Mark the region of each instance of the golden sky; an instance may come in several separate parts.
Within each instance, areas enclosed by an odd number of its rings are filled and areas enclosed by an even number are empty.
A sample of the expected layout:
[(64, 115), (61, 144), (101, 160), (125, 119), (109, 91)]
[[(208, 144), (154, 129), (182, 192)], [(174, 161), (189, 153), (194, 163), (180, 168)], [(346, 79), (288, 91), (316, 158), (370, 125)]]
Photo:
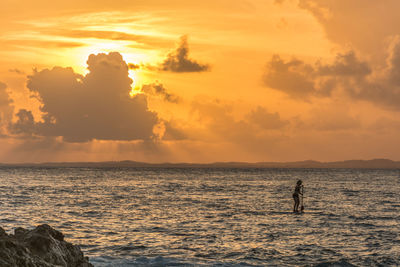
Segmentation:
[(246, 0), (163, 1), (101, 0), (94, 1), (3, 0), (0, 12), (0, 143), (0, 162), (88, 161), (129, 160), (156, 162), (275, 161), (316, 160), (325, 161), (355, 159), (388, 158), (400, 161), (400, 32), (399, 1), (333, 0)]

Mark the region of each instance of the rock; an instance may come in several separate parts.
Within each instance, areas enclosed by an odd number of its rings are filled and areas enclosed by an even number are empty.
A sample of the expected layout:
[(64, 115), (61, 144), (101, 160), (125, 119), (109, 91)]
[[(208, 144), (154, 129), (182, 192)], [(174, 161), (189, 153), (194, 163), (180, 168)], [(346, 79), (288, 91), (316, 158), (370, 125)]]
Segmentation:
[(25, 234), (27, 234), (25, 233), (29, 231), (25, 229), (20, 227), (16, 227), (18, 228), (14, 229), (14, 235), (17, 236), (21, 236)]
[(93, 267), (93, 265), (89, 263), (88, 257), (84, 257), (83, 253), (79, 247), (79, 246), (64, 241), (64, 235), (60, 232), (45, 224), (37, 226), (34, 230), (27, 230), (19, 227), (14, 230), (14, 235), (8, 235), (0, 226), (0, 266), (53, 267), (57, 266), (74, 267)]
[(7, 235), (4, 229), (0, 227), (0, 237), (5, 236)]
[(326, 262), (315, 265), (315, 267), (356, 267), (356, 266), (350, 263), (349, 263), (343, 259), (337, 262)]

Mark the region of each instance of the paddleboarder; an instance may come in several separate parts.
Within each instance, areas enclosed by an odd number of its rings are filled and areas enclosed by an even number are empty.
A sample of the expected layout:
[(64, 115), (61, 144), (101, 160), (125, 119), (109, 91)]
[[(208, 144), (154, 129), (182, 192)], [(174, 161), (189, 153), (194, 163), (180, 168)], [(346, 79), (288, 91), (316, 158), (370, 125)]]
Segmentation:
[[(296, 186), (293, 195), (294, 203), (294, 207), (293, 212), (299, 212), (300, 197), (303, 197), (303, 187), (302, 180), (298, 180), (296, 184)], [(303, 203), (300, 210), (303, 211), (304, 209)]]

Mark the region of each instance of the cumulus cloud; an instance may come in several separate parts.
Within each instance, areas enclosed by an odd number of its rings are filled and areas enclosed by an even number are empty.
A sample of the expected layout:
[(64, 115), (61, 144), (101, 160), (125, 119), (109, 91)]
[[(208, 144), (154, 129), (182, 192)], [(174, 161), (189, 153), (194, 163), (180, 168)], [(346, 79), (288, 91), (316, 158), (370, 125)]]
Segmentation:
[[(320, 62), (307, 65), (304, 61), (297, 60), (296, 65), (293, 60), (285, 61), (279, 57), (271, 60), (264, 76), (265, 85), (283, 92), (293, 98), (300, 98), (307, 101), (314, 97), (329, 97), (335, 92), (344, 92), (350, 99), (367, 101), (386, 109), (400, 110), (400, 57), (399, 32), (400, 18), (396, 12), (400, 7), (400, 2), (395, 0), (382, 1), (346, 0), (298, 0), (298, 6), (310, 12), (322, 26), (328, 39), (343, 47), (351, 47), (352, 51), (337, 56), (332, 63), (324, 64)], [(368, 61), (362, 61), (356, 55), (356, 51), (359, 56), (365, 55)], [(284, 1), (275, 1), (276, 4)], [(308, 65), (308, 70), (303, 68)], [(276, 67), (280, 64), (281, 68)]]
[(24, 137), (31, 136), (33, 136), (37, 131), (37, 126), (38, 126), (34, 119), (32, 112), (25, 109), (21, 109), (16, 113), (17, 121), (14, 123), (10, 124), (9, 129), (12, 134), (20, 135)]
[(302, 98), (307, 97), (315, 93), (316, 89), (313, 80), (314, 73), (315, 71), (313, 67), (304, 63), (304, 62), (296, 59), (292, 59), (286, 62), (278, 55), (273, 55), (271, 59), (267, 64), (267, 70), (264, 75), (263, 79), (265, 84), (270, 87), (284, 92), (290, 96), (296, 98)]
[(146, 84), (142, 86), (141, 91), (148, 95), (154, 96), (158, 96), (162, 98), (163, 98), (164, 101), (172, 103), (178, 103), (180, 100), (181, 99), (177, 96), (173, 94), (168, 92), (167, 90), (162, 84), (158, 83), (154, 83), (150, 84)]
[(7, 91), (7, 85), (1, 82), (0, 83), (0, 111), (2, 111), (2, 117), (0, 117), (0, 118), (4, 119), (4, 111), (10, 109), (10, 107), (13, 102), (9, 95)]
[(150, 140), (153, 136), (153, 128), (159, 122), (156, 114), (148, 109), (146, 96), (141, 94), (137, 95), (132, 98), (129, 97), (132, 81), (128, 75), (128, 67), (120, 54), (115, 51), (108, 54), (90, 55), (87, 62), (89, 73), (84, 76), (76, 73), (70, 68), (56, 67), (35, 72), (29, 76), (27, 86), (31, 92), (35, 94), (42, 103), (41, 110), (43, 114), (40, 120), (36, 121), (29, 110), (21, 110), (17, 113), (18, 121), (9, 127), (16, 134), (61, 137), (68, 142), (86, 142), (94, 139), (101, 140)]
[(287, 125), (288, 125), (289, 122), (281, 119), (280, 115), (276, 112), (272, 113), (268, 112), (268, 110), (260, 106), (258, 106), (258, 107), (251, 111), (250, 112), (250, 113), (246, 115), (246, 120), (250, 123), (258, 126), (263, 129), (280, 129)]
[(288, 121), (282, 120), (278, 112), (272, 113), (265, 108), (259, 106), (247, 113), (241, 118), (236, 118), (233, 113), (233, 106), (223, 101), (219, 100), (200, 99), (192, 102), (192, 121), (196, 121), (196, 125), (198, 125), (199, 129), (187, 129), (186, 131), (191, 139), (195, 139), (208, 141), (209, 140), (217, 140), (225, 142), (232, 142), (243, 145), (248, 144), (248, 140), (254, 140), (254, 142), (272, 134), (276, 133), (281, 129), (289, 125)]
[[(214, 146), (206, 151), (213, 151), (213, 156), (219, 153), (222, 147), (225, 149), (233, 149), (233, 153), (237, 153), (231, 158), (251, 158), (257, 155), (263, 155), (267, 152), (277, 151), (288, 139), (283, 133), (283, 129), (290, 131), (290, 122), (281, 118), (279, 113), (272, 112), (264, 107), (256, 107), (240, 116), (236, 114), (234, 109), (235, 103), (230, 103), (223, 100), (215, 99), (199, 98), (192, 102), (192, 106), (190, 124), (183, 128), (187, 136), (186, 140), (197, 142), (203, 147)], [(211, 155), (207, 155), (208, 160)]]
[(333, 92), (343, 92), (349, 97), (356, 100), (365, 100), (389, 109), (400, 109), (400, 38), (394, 38), (388, 47), (386, 65), (383, 72), (379, 67), (372, 68), (373, 64), (360, 60), (353, 51), (337, 55), (333, 62), (327, 63), (317, 62), (313, 64), (308, 64), (301, 60), (297, 59), (284, 60), (278, 55), (274, 55), (268, 63), (266, 69), (263, 79), (266, 86), (280, 91), (293, 98), (300, 99), (307, 101), (314, 97), (328, 97), (332, 96)]
[(160, 64), (160, 69), (164, 71), (178, 72), (199, 72), (208, 71), (211, 67), (207, 64), (200, 63), (193, 59), (189, 59), (189, 49), (187, 40), (187, 36), (182, 36), (179, 45), (176, 50), (168, 54), (166, 59)]
[(6, 134), (6, 126), (11, 122), (13, 114), (14, 109), (13, 102), (9, 95), (7, 91), (7, 85), (1, 82), (0, 83), (0, 136), (5, 136)]
[(317, 67), (317, 74), (323, 76), (365, 76), (371, 74), (371, 68), (367, 62), (360, 61), (355, 55), (354, 51), (350, 51), (343, 54), (338, 54), (332, 64), (325, 64), (327, 65), (319, 64)]
[(400, 7), (400, 2), (397, 0), (375, 1), (355, 0), (350, 1), (346, 0), (299, 0), (298, 2), (300, 7), (308, 11), (319, 21), (326, 33), (326, 36), (332, 41), (340, 45), (349, 44), (356, 49), (373, 55), (376, 54), (381, 55), (382, 47), (387, 37), (399, 34), (400, 17), (397, 12)]

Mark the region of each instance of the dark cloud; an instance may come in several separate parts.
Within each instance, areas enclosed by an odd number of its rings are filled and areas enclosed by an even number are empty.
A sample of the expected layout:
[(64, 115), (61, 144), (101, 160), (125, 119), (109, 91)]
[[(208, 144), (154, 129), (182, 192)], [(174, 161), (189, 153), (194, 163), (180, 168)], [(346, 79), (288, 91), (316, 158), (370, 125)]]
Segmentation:
[(343, 54), (338, 54), (333, 62), (328, 64), (324, 64), (320, 62), (312, 65), (297, 59), (292, 59), (288, 61), (284, 61), (279, 55), (274, 55), (268, 64), (263, 78), (266, 86), (283, 92), (289, 96), (297, 99), (308, 100), (312, 97), (328, 97), (332, 96), (333, 92), (343, 92), (352, 99), (359, 100), (364, 100), (381, 106), (388, 109), (400, 109), (400, 37), (395, 37), (387, 48), (386, 66), (383, 71), (380, 67), (373, 68), (368, 62), (358, 59), (353, 50)]
[(188, 57), (189, 49), (187, 40), (187, 36), (181, 36), (180, 43), (176, 50), (168, 54), (166, 59), (160, 64), (160, 69), (164, 71), (179, 72), (199, 72), (208, 71), (210, 68), (210, 66), (206, 64), (202, 64)]
[(349, 52), (337, 55), (333, 63), (329, 64), (324, 64), (318, 61), (315, 65), (308, 64), (301, 60), (297, 59), (293, 59), (286, 61), (282, 59), (279, 55), (274, 55), (267, 64), (266, 70), (263, 79), (266, 86), (279, 90), (294, 98), (300, 98), (305, 100), (312, 96), (329, 96), (333, 90), (340, 84), (346, 83), (348, 84), (354, 82), (354, 80), (362, 79), (372, 73), (371, 68), (368, 63), (358, 59), (353, 50)]
[(7, 108), (14, 102), (10, 99), (8, 92), (7, 91), (7, 85), (1, 82), (0, 83), (0, 110), (4, 110), (2, 109)]
[(128, 66), (129, 69), (135, 70), (140, 68), (140, 65), (139, 64), (129, 63)]
[(154, 96), (158, 96), (162, 97), (165, 101), (172, 103), (178, 103), (180, 100), (181, 99), (177, 96), (173, 94), (168, 92), (166, 88), (161, 84), (157, 83), (153, 83), (151, 84), (146, 84), (142, 86), (141, 91), (148, 95)]
[(18, 118), (16, 122), (11, 124), (9, 127), (10, 132), (13, 134), (20, 135), (24, 137), (30, 136), (31, 137), (35, 134), (37, 134), (37, 129), (40, 123), (35, 123), (34, 116), (33, 118), (32, 112), (25, 109), (21, 109), (16, 113), (16, 117)]
[(374, 103), (386, 108), (398, 110), (400, 109), (400, 77), (399, 79), (400, 71), (400, 37), (395, 36), (386, 49), (386, 65), (383, 73), (378, 67), (375, 75), (356, 79), (354, 83), (346, 86), (345, 90), (355, 99), (360, 99)]
[(279, 90), (285, 93), (294, 98), (307, 98), (311, 95), (315, 94), (316, 90), (313, 79), (315, 70), (312, 66), (306, 64), (302, 61), (296, 59), (292, 59), (286, 62), (278, 55), (273, 55), (271, 59), (267, 64), (267, 70), (264, 75), (263, 79), (266, 86)]
[(317, 68), (317, 74), (324, 76), (365, 76), (371, 74), (371, 69), (368, 63), (358, 60), (353, 50), (346, 53), (337, 55), (334, 62), (331, 64), (325, 64), (327, 65), (320, 64)]
[(400, 77), (399, 79), (400, 71), (400, 37), (398, 36), (393, 37), (386, 50), (386, 65), (384, 70), (381, 74), (378, 69), (376, 76), (369, 79), (363, 79), (359, 81), (359, 88), (348, 88), (353, 97), (380, 104), (386, 108), (398, 110), (400, 109)]
[(86, 142), (94, 139), (101, 140), (150, 140), (153, 136), (153, 128), (158, 122), (157, 115), (148, 110), (146, 95), (139, 95), (129, 98), (132, 80), (128, 77), (128, 66), (117, 51), (107, 54), (90, 55), (87, 62), (89, 73), (85, 76), (77, 74), (70, 68), (56, 67), (35, 72), (29, 77), (27, 85), (30, 91), (37, 95), (42, 104), (41, 110), (44, 114), (39, 122), (35, 121), (30, 111), (21, 110), (17, 113), (18, 121), (9, 128), (15, 133), (24, 134), (35, 134), (41, 136), (61, 136), (66, 142)]

